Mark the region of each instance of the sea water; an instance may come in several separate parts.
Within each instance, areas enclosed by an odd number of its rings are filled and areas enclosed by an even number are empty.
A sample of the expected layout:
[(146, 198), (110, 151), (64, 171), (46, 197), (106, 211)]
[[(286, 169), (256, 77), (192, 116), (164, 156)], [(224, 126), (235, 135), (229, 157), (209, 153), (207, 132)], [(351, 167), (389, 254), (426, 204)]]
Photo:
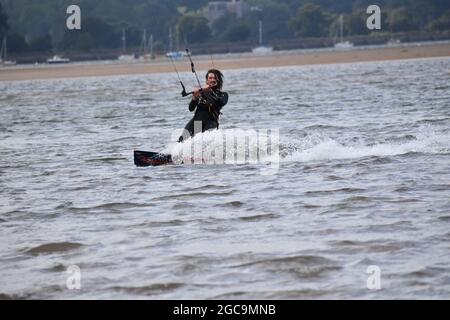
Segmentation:
[[(128, 299), (393, 299), (450, 298), (450, 58), (236, 70), (225, 70), (225, 89), (231, 98), (223, 110), (219, 131), (208, 132), (180, 145), (174, 140), (192, 115), (187, 107), (189, 101), (179, 95), (180, 88), (175, 74), (161, 74), (92, 78), (0, 82), (0, 298), (61, 299), (123, 298)], [(245, 129), (268, 135), (279, 131), (279, 141), (273, 145), (279, 158), (237, 158), (230, 148), (223, 164), (210, 162), (147, 168), (134, 168), (132, 154), (135, 149), (178, 153), (201, 141), (193, 156), (202, 159), (206, 151), (224, 146), (223, 136), (232, 137), (236, 143), (246, 138), (245, 153), (260, 155), (260, 145), (247, 139)], [(196, 81), (189, 72), (180, 75), (187, 86), (194, 86)], [(263, 174), (268, 162), (276, 165), (270, 174)]]

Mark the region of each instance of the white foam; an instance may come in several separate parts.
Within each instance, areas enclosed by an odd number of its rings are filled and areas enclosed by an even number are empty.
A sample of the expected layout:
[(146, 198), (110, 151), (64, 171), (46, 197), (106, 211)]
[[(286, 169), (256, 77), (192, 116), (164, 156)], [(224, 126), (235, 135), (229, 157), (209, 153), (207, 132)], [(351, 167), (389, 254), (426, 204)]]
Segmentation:
[(172, 155), (172, 159), (177, 163), (183, 162), (190, 163), (192, 159), (196, 163), (237, 164), (268, 162), (273, 161), (277, 156), (278, 146), (278, 141), (271, 143), (271, 153), (267, 153), (267, 146), (263, 144), (263, 140), (268, 138), (270, 134), (265, 131), (230, 129), (226, 130), (214, 130), (196, 134), (193, 139), (189, 139), (182, 143), (173, 143), (165, 150)]
[[(176, 163), (184, 162), (189, 164), (193, 158), (194, 163), (221, 164), (237, 164), (271, 162), (279, 161), (284, 162), (303, 162), (320, 160), (353, 159), (375, 156), (382, 157), (394, 156), (414, 152), (431, 154), (450, 153), (450, 133), (438, 133), (429, 128), (422, 128), (416, 132), (413, 140), (398, 142), (383, 142), (369, 145), (362, 143), (341, 143), (322, 134), (313, 133), (304, 138), (292, 139), (285, 138), (289, 143), (272, 145), (275, 150), (281, 149), (281, 156), (270, 154), (259, 144), (257, 139), (248, 138), (248, 131), (242, 130), (214, 130), (197, 134), (193, 139), (189, 139), (182, 143), (173, 143), (165, 151), (171, 154)], [(220, 161), (212, 156), (214, 151), (221, 156), (225, 151), (225, 161)], [(258, 137), (268, 137), (264, 131), (258, 133)]]
[(300, 161), (304, 162), (318, 160), (351, 159), (374, 156), (383, 157), (400, 155), (412, 152), (426, 153), (431, 154), (446, 153), (450, 153), (450, 133), (438, 134), (433, 131), (426, 130), (416, 135), (416, 139), (404, 142), (390, 143), (389, 142), (370, 145), (344, 145), (330, 138), (324, 137), (314, 144), (308, 147), (300, 149), (285, 157), (283, 161), (289, 162), (296, 161)]

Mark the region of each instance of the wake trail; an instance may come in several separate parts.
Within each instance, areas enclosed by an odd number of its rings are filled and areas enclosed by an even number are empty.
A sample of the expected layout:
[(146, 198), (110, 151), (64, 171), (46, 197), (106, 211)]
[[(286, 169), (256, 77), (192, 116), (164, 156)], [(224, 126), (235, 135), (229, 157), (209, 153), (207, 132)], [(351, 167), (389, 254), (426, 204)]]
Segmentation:
[[(243, 164), (247, 163), (252, 164), (264, 162), (302, 162), (326, 160), (353, 159), (368, 157), (387, 157), (401, 155), (409, 153), (440, 154), (450, 153), (450, 132), (436, 132), (431, 128), (425, 128), (414, 134), (407, 135), (408, 139), (400, 139), (400, 141), (390, 141), (386, 139), (376, 143), (353, 142), (349, 137), (348, 142), (344, 139), (340, 142), (323, 134), (312, 132), (301, 138), (283, 137), (280, 132), (280, 142), (275, 139), (270, 140), (268, 133), (264, 131), (256, 135), (248, 134), (246, 130), (222, 129), (197, 134), (194, 138), (187, 140), (183, 143), (173, 143), (166, 148), (165, 152), (170, 153), (175, 161), (182, 161), (188, 159), (194, 159), (204, 163)], [(269, 148), (262, 142), (271, 141)]]

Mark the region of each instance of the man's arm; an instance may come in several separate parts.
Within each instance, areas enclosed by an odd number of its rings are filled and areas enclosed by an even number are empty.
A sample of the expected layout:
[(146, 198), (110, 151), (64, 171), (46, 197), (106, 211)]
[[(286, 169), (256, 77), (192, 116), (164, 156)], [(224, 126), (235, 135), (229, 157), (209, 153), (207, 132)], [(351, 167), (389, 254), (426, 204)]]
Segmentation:
[(228, 100), (228, 94), (225, 92), (219, 92), (211, 91), (213, 92), (209, 92), (207, 96), (207, 100), (210, 104), (215, 106), (215, 107), (220, 109), (227, 104)]
[(200, 97), (207, 100), (208, 102), (208, 96), (211, 92), (211, 87), (207, 86), (205, 86), (201, 88), (200, 87), (196, 87), (193, 91), (193, 96), (191, 101), (189, 105), (189, 109), (191, 112), (195, 110), (195, 109), (198, 105), (200, 101)]
[(192, 99), (189, 105), (189, 111), (192, 112), (195, 110), (199, 103), (199, 98), (201, 94), (201, 89), (197, 87), (193, 90), (193, 94)]
[(219, 101), (221, 107), (225, 106), (227, 104), (228, 100), (228, 94), (226, 92), (222, 92), (224, 93), (221, 93)]
[(193, 98), (190, 103), (189, 106), (189, 111), (192, 112), (195, 110), (198, 105), (199, 101), (200, 100), (196, 99)]

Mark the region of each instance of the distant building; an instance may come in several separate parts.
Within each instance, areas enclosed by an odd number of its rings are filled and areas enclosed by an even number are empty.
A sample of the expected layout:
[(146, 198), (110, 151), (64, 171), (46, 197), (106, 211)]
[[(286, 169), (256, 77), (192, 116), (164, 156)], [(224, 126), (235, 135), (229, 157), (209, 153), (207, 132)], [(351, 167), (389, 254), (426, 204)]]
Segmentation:
[(235, 14), (239, 19), (251, 10), (248, 4), (242, 1), (236, 0), (232, 0), (230, 1), (209, 1), (208, 5), (207, 16), (210, 26), (217, 20), (228, 13)]

